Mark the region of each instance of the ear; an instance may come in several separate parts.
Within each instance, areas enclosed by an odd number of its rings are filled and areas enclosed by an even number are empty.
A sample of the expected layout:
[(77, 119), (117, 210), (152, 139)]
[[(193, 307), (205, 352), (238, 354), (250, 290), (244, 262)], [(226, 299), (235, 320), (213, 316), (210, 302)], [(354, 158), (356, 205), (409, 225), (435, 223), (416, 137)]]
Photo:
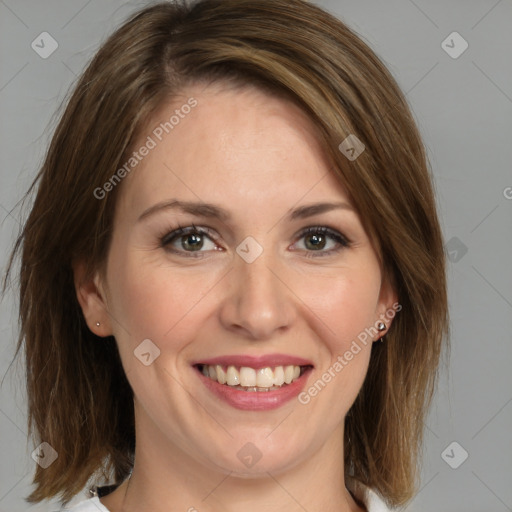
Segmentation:
[(81, 307), (84, 317), (89, 328), (92, 332), (98, 336), (105, 337), (112, 334), (110, 318), (108, 311), (107, 303), (105, 299), (106, 295), (103, 288), (99, 272), (89, 275), (84, 262), (77, 262), (73, 264), (74, 283), (78, 301)]
[(379, 331), (375, 340), (376, 341), (380, 340), (389, 330), (395, 316), (402, 308), (398, 301), (398, 297), (396, 291), (394, 283), (387, 277), (383, 277), (376, 312), (376, 320), (375, 325), (378, 329), (378, 324), (382, 322), (385, 327), (384, 329)]

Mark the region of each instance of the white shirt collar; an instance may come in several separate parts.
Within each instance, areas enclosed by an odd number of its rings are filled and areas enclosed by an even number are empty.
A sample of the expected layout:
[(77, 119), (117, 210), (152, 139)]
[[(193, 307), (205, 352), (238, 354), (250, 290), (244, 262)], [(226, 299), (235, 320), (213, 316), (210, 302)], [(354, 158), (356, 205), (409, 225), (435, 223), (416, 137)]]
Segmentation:
[(374, 491), (358, 481), (351, 479), (347, 479), (346, 484), (347, 489), (353, 494), (353, 496), (365, 506), (368, 512), (392, 512), (392, 510), (388, 507), (380, 496)]
[[(355, 480), (347, 479), (346, 486), (356, 499), (365, 506), (368, 512), (392, 512), (392, 509), (388, 508), (380, 496), (370, 488)], [(93, 504), (95, 509), (104, 512), (109, 512), (107, 508), (101, 503), (97, 494), (92, 498), (81, 502), (71, 509), (74, 512), (89, 511), (86, 507), (88, 503)], [(84, 507), (83, 510), (80, 506)]]

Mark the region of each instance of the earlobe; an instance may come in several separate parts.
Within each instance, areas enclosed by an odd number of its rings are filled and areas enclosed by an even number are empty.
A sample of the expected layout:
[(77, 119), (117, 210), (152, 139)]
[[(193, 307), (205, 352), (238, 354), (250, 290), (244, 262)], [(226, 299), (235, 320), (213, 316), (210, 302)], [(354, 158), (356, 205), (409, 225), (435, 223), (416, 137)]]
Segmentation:
[(379, 298), (378, 308), (377, 312), (378, 316), (375, 326), (378, 332), (375, 341), (383, 341), (385, 336), (389, 330), (396, 312), (402, 308), (397, 309), (397, 305), (399, 306), (397, 294), (395, 288), (389, 280), (385, 279), (382, 283)]
[(101, 284), (101, 280), (98, 271), (92, 275), (88, 275), (85, 263), (81, 262), (73, 265), (74, 281), (75, 289), (78, 301), (89, 329), (98, 336), (104, 337), (112, 334), (108, 310)]

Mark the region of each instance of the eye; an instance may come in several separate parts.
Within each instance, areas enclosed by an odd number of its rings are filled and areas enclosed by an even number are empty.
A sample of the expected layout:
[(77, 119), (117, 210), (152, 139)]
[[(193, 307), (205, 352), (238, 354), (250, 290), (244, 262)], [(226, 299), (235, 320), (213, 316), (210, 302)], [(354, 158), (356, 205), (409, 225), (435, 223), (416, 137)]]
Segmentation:
[(161, 238), (161, 246), (168, 251), (192, 257), (202, 257), (204, 252), (214, 250), (219, 250), (219, 248), (212, 239), (211, 231), (207, 228), (202, 227), (198, 227), (194, 226), (180, 227), (172, 231)]
[(299, 235), (299, 241), (295, 244), (299, 250), (303, 250), (307, 252), (306, 257), (326, 256), (337, 252), (350, 246), (350, 242), (342, 234), (335, 230), (325, 226), (313, 226), (305, 229)]

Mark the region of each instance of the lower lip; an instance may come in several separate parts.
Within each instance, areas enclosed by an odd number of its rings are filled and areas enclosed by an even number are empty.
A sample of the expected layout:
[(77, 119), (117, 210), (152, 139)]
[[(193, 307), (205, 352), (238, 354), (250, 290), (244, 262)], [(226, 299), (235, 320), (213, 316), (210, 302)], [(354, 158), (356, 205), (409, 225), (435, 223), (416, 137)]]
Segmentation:
[(205, 376), (195, 368), (197, 374), (208, 389), (219, 398), (233, 407), (238, 409), (247, 410), (269, 410), (279, 408), (287, 402), (298, 396), (304, 387), (310, 372), (312, 371), (310, 367), (295, 381), (276, 390), (260, 392), (256, 391), (255, 392), (243, 391), (224, 384), (221, 384)]

